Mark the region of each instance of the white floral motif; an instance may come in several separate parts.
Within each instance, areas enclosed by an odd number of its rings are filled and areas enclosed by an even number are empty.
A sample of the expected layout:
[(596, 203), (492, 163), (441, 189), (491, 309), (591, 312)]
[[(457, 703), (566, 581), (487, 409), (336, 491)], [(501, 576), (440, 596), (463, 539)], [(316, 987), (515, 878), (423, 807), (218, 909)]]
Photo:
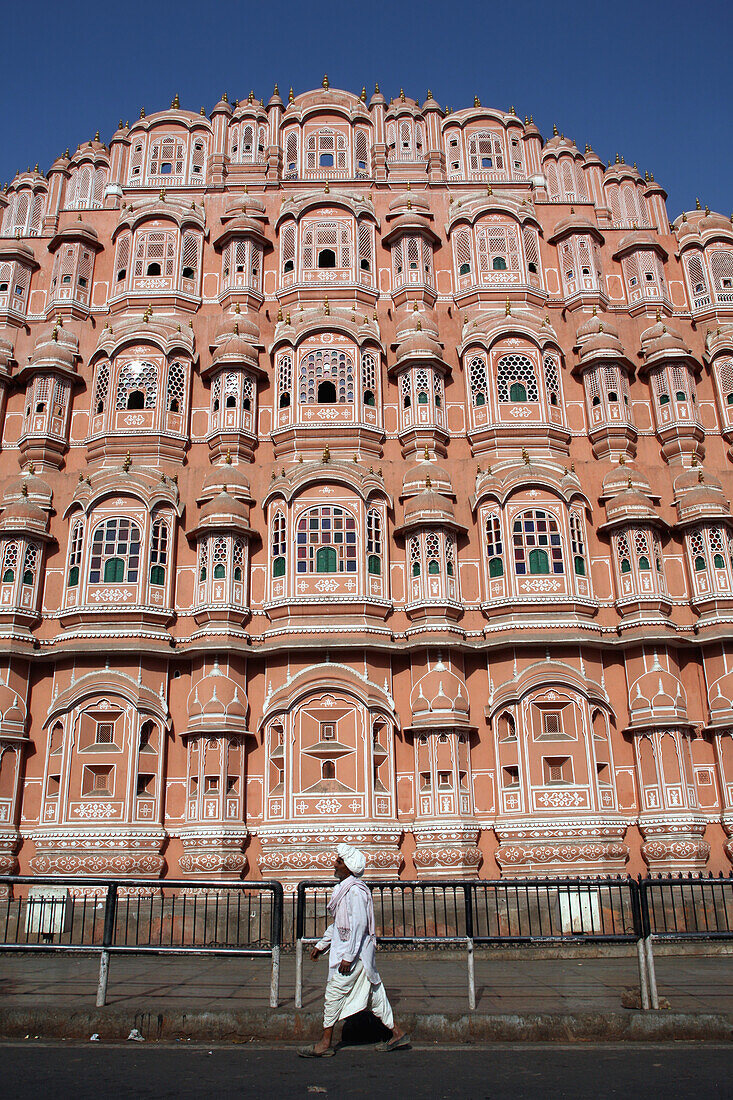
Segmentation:
[(111, 804), (102, 802), (83, 803), (75, 808), (73, 812), (78, 816), (85, 818), (109, 818), (115, 815), (115, 808)]
[(341, 809), (341, 803), (335, 799), (328, 799), (322, 798), (314, 807), (321, 813), (338, 813)]

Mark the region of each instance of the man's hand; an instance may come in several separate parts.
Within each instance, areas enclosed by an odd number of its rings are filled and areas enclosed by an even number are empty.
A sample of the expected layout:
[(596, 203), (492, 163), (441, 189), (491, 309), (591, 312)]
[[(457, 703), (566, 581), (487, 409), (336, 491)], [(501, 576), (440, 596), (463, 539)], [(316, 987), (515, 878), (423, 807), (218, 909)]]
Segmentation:
[(312, 960), (317, 960), (323, 952), (315, 945), (310, 952), (310, 956)]
[(349, 974), (353, 966), (353, 962), (345, 959), (340, 962), (338, 969), (339, 973), (346, 975)]

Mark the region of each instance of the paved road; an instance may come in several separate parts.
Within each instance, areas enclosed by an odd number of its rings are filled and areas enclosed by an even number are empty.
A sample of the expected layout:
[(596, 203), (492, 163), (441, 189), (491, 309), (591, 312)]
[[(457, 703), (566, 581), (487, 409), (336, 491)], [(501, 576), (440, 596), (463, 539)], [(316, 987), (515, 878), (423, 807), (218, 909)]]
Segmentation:
[(48, 1096), (81, 1100), (97, 1100), (101, 1097), (206, 1098), (210, 1100), (233, 1097), (322, 1098), (326, 1100), (349, 1100), (355, 1097), (455, 1100), (553, 1100), (643, 1097), (706, 1100), (733, 1097), (733, 1046), (698, 1044), (575, 1046), (505, 1045), (425, 1048), (386, 1055), (363, 1048), (343, 1049), (335, 1058), (313, 1063), (298, 1058), (294, 1047), (220, 1047), (130, 1044), (115, 1046), (28, 1043), (0, 1043), (0, 1072), (4, 1095), (19, 1100)]

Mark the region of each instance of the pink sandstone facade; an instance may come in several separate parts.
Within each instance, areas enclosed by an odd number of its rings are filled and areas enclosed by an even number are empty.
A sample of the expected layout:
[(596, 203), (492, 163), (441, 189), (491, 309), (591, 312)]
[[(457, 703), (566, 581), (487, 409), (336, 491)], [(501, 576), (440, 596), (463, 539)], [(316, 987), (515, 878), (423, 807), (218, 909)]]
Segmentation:
[(346, 838), (368, 851), (375, 878), (729, 871), (733, 825), (733, 229), (728, 219), (700, 208), (668, 223), (663, 188), (620, 160), (611, 166), (557, 133), (546, 142), (530, 120), (479, 105), (463, 110), (335, 90), (324, 87), (288, 100), (218, 102), (209, 117), (172, 106), (56, 159), (48, 173), (20, 173), (0, 197), (0, 871), (42, 874), (278, 878), (287, 885), (328, 871), (335, 842)]

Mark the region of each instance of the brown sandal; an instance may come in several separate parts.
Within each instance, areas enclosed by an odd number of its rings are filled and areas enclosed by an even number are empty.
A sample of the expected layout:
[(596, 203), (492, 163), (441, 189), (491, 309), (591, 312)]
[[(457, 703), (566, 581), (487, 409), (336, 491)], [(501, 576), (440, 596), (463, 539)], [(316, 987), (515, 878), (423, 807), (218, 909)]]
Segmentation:
[(315, 1051), (315, 1044), (314, 1046), (301, 1048), (298, 1051), (298, 1055), (303, 1058), (318, 1058), (335, 1056), (336, 1051), (333, 1047), (329, 1047), (326, 1051), (321, 1052)]
[(375, 1049), (381, 1052), (389, 1052), (404, 1049), (409, 1049), (411, 1045), (410, 1035), (404, 1034), (398, 1038), (394, 1038), (377, 1045)]

